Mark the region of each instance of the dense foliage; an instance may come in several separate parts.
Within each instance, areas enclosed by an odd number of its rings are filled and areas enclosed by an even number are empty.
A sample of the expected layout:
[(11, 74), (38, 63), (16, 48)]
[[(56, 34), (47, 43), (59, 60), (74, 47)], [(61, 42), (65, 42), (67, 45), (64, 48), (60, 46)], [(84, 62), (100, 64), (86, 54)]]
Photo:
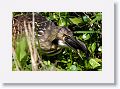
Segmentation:
[[(73, 31), (74, 35), (75, 38), (80, 40), (85, 43), (89, 51), (90, 55), (91, 56), (87, 59), (84, 53), (80, 51), (80, 53), (77, 52), (69, 48), (65, 48), (58, 54), (54, 56), (42, 55), (42, 65), (39, 65), (38, 64), (40, 72), (42, 70), (46, 71), (44, 70), (66, 71), (97, 71), (102, 69), (102, 13), (100, 12), (43, 12), (39, 13), (41, 14), (47, 18), (47, 19), (52, 21), (58, 26), (63, 26), (67, 27)], [(16, 58), (12, 60), (12, 70), (17, 70), (16, 62), (22, 72), (23, 71), (32, 71), (31, 58), (30, 52), (27, 50), (28, 48), (27, 42), (25, 37), (22, 37), (22, 38), (16, 41), (17, 48), (15, 50)], [(22, 15), (23, 14), (28, 14), (26, 13), (18, 12), (14, 12), (13, 15), (13, 17)]]

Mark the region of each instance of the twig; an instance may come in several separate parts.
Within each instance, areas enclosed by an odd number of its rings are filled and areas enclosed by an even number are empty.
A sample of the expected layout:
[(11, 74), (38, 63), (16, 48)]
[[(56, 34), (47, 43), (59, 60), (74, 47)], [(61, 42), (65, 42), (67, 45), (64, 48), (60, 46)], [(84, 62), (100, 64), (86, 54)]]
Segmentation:
[(19, 66), (20, 66), (18, 62), (17, 63), (16, 54), (14, 48), (12, 46), (12, 54), (15, 64), (17, 72), (18, 71), (20, 71)]
[[(26, 23), (26, 21), (24, 21), (24, 26), (26, 35), (29, 48), (31, 55), (32, 69), (33, 71), (37, 71), (38, 70), (38, 66), (37, 61), (38, 60), (37, 55), (37, 50), (35, 48), (34, 39), (34, 35), (33, 30), (30, 25), (30, 23), (27, 23), (28, 24), (28, 28), (27, 29)], [(28, 31), (29, 31), (29, 32), (28, 33)]]

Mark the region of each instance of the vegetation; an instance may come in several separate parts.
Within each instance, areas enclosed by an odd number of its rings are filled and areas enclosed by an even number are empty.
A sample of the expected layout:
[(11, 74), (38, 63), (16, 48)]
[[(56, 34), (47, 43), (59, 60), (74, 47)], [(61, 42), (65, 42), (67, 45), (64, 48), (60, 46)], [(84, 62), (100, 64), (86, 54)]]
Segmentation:
[[(40, 71), (98, 71), (102, 70), (102, 13), (100, 12), (43, 12), (39, 13), (42, 14), (44, 16), (49, 20), (54, 22), (55, 24), (59, 26), (63, 26), (67, 27), (73, 31), (74, 35), (75, 38), (80, 40), (85, 43), (90, 53), (90, 57), (87, 59), (84, 53), (81, 52), (79, 53), (69, 48), (65, 48), (58, 54), (54, 56), (44, 55), (39, 51), (39, 55), (37, 63), (38, 69)], [(23, 71), (31, 71), (33, 70), (32, 65), (31, 53), (29, 50), (29, 46), (30, 46), (25, 36), (23, 36), (21, 37), (15, 41), (16, 47), (16, 49), (13, 49), (12, 54), (13, 57), (12, 62), (12, 70), (14, 71), (18, 70)], [(21, 14), (26, 14), (28, 13), (18, 12), (14, 12), (13, 15), (13, 17), (23, 15)], [(14, 46), (14, 43), (13, 44)], [(35, 48), (36, 50), (36, 47)]]

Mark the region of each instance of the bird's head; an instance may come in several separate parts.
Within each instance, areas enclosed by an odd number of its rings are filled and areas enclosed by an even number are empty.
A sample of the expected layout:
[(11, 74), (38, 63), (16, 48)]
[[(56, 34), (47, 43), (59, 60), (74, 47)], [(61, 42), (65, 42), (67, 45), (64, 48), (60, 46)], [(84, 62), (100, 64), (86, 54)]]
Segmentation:
[(58, 40), (58, 45), (64, 47), (69, 47), (75, 50), (80, 50), (82, 51), (86, 54), (87, 58), (89, 54), (88, 55), (88, 50), (85, 44), (79, 40), (74, 37), (73, 38), (73, 33), (69, 28), (63, 27), (59, 29), (58, 32), (57, 38)]

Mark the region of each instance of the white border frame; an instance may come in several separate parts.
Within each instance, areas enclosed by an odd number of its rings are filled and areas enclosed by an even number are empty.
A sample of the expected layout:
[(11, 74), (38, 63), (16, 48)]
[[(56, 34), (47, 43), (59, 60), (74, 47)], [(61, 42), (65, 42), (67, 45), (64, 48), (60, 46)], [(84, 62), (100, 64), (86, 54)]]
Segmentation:
[[(75, 0), (77, 1), (73, 0), (47, 0), (41, 1), (43, 0), (36, 1), (32, 0), (26, 1), (28, 0), (4, 0), (0, 5), (1, 6), (0, 11), (0, 23), (1, 27), (0, 32), (0, 49), (2, 50), (0, 53), (1, 57), (0, 61), (1, 59), (0, 65), (2, 65), (1, 69), (0, 67), (0, 73), (3, 75), (0, 75), (0, 79), (2, 78), (2, 81), (0, 80), (2, 83), (114, 83), (114, 4), (112, 0)], [(12, 21), (11, 23), (12, 16), (12, 12), (15, 12), (13, 11), (17, 11), (36, 12), (44, 12), (42, 11), (48, 12), (46, 11), (52, 12), (56, 12), (60, 11), (67, 12), (102, 12), (102, 51), (103, 49), (102, 58), (102, 63), (103, 63), (102, 67), (102, 71), (80, 71), (72, 72), (74, 71), (69, 72), (57, 71), (33, 71), (29, 72), (23, 71), (15, 71), (15, 72), (11, 70), (12, 64), (12, 55), (11, 57), (12, 51), (12, 29), (11, 31), (12, 25)]]

